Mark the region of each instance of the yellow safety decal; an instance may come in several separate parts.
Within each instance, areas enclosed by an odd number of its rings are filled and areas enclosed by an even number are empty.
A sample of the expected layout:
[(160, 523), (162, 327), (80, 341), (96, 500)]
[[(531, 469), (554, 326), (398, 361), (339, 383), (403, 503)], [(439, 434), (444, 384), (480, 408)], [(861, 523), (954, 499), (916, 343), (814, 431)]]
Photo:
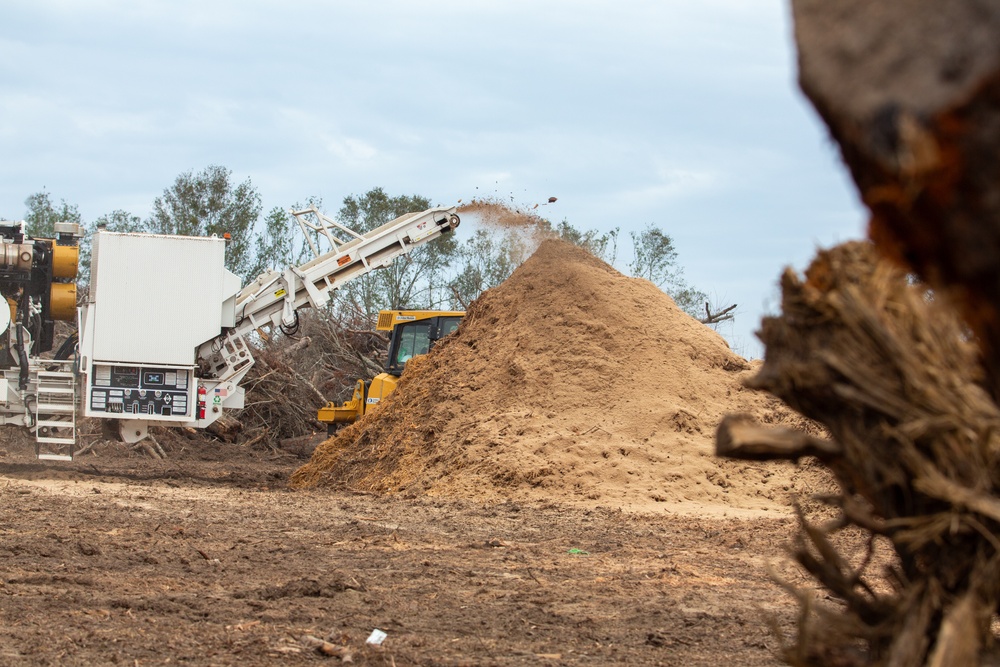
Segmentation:
[(275, 298), (280, 298), (286, 295), (287, 291), (283, 288), (278, 290), (274, 293)]

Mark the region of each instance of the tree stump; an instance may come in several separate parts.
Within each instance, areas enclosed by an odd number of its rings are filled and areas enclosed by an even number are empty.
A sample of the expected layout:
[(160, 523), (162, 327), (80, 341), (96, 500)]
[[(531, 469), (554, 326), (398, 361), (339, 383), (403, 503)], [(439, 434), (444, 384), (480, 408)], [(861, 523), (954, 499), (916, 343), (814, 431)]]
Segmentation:
[[(765, 319), (760, 335), (767, 349), (765, 362), (749, 386), (768, 391), (827, 428), (832, 440), (758, 426), (745, 416), (730, 416), (718, 427), (717, 454), (747, 459), (817, 457), (831, 469), (840, 484), (841, 495), (829, 500), (840, 508), (840, 520), (822, 527), (812, 526), (804, 519), (792, 553), (804, 569), (844, 604), (838, 612), (817, 608), (802, 616), (797, 643), (784, 656), (793, 665), (974, 665), (990, 638), (989, 622), (1000, 601), (1000, 502), (995, 495), (1000, 481), (1000, 409), (983, 387), (977, 352), (953, 310), (917, 285), (866, 242), (855, 242), (820, 253), (801, 280), (790, 270), (782, 277), (782, 316)], [(833, 546), (832, 533), (852, 526), (890, 541), (898, 557), (898, 567), (888, 574), (894, 593), (876, 593), (872, 582), (884, 575), (850, 567)], [(805, 611), (813, 609), (810, 595), (796, 591)]]
[[(783, 315), (765, 320), (761, 332), (767, 359), (751, 385), (771, 392), (830, 430), (830, 441), (784, 432), (769, 432), (737, 415), (721, 423), (716, 445), (721, 455), (758, 459), (815, 456), (829, 466), (841, 485), (838, 522), (818, 528), (804, 518), (794, 551), (796, 559), (843, 606), (838, 610), (816, 608), (807, 594), (795, 590), (803, 607), (797, 640), (784, 656), (791, 664), (954, 665), (976, 665), (990, 640), (989, 624), (1000, 602), (1000, 335), (1000, 3), (990, 0), (898, 0), (890, 3), (865, 0), (792, 0), (801, 87), (826, 123), (870, 213), (869, 236), (874, 244), (852, 243), (819, 255), (801, 280), (789, 270), (782, 277)], [(876, 593), (864, 568), (852, 569), (832, 545), (830, 534), (850, 525), (891, 541), (899, 562), (889, 576), (893, 591)], [(912, 284), (908, 271), (920, 277), (930, 289)]]
[(869, 235), (881, 252), (911, 269), (936, 290), (948, 293), (980, 340), (993, 396), (1000, 397), (1000, 54), (1000, 3), (989, 0), (897, 0), (889, 3), (864, 0), (792, 0), (801, 87), (830, 129), (871, 216)]

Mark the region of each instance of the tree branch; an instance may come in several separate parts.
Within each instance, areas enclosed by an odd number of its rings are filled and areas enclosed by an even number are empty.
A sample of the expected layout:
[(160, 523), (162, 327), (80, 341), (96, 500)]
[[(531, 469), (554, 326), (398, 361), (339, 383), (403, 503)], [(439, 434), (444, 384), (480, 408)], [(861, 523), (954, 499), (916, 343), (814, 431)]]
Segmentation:
[(722, 321), (733, 320), (735, 314), (731, 311), (734, 311), (738, 304), (733, 304), (723, 309), (713, 313), (710, 308), (709, 303), (705, 303), (706, 317), (699, 319), (699, 322), (705, 324), (714, 324)]

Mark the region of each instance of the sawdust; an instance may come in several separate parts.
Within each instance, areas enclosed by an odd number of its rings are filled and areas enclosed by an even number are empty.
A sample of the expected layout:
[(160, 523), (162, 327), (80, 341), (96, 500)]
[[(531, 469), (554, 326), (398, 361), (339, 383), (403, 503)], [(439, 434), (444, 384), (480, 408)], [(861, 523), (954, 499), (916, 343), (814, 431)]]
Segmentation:
[(295, 487), (343, 486), (360, 491), (493, 499), (549, 500), (649, 511), (748, 513), (786, 510), (793, 495), (828, 483), (816, 466), (725, 461), (713, 457), (714, 428), (726, 413), (750, 412), (763, 422), (802, 425), (802, 419), (774, 398), (744, 388), (741, 381), (752, 372), (750, 363), (730, 350), (723, 338), (681, 311), (670, 298), (647, 280), (628, 278), (580, 248), (561, 241), (547, 240), (507, 281), (474, 301), (459, 331), (426, 356), (411, 362), (396, 393), (364, 418), (318, 448), (311, 461), (292, 476)]
[(543, 241), (557, 236), (549, 221), (535, 212), (539, 205), (531, 207), (518, 206), (496, 198), (477, 198), (458, 207), (458, 211), (464, 221), (472, 220), (483, 231), (494, 237), (494, 242), (503, 247), (512, 262), (519, 264), (527, 260)]
[(551, 235), (549, 222), (536, 213), (537, 203), (533, 208), (528, 208), (510, 205), (500, 200), (491, 198), (477, 198), (458, 207), (459, 214), (472, 214), (477, 216), (483, 224), (501, 229), (518, 229), (527, 230), (546, 236)]

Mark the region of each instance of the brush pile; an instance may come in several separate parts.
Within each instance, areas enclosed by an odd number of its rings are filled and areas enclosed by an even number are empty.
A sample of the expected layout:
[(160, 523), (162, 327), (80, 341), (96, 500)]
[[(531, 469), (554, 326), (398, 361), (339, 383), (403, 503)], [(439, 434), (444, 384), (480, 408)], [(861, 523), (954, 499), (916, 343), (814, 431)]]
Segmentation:
[(272, 340), (259, 344), (254, 351), (255, 362), (244, 383), (246, 391), (246, 407), (235, 416), (226, 416), (207, 429), (215, 437), (250, 448), (274, 450), (283, 447), (283, 443), (326, 431), (326, 425), (317, 421), (317, 409), (333, 399), (349, 396), (358, 377), (370, 377), (380, 371), (387, 339), (381, 332), (367, 330), (364, 324), (332, 318), (328, 313), (305, 312), (300, 317), (298, 330), (292, 335), (281, 335)]

